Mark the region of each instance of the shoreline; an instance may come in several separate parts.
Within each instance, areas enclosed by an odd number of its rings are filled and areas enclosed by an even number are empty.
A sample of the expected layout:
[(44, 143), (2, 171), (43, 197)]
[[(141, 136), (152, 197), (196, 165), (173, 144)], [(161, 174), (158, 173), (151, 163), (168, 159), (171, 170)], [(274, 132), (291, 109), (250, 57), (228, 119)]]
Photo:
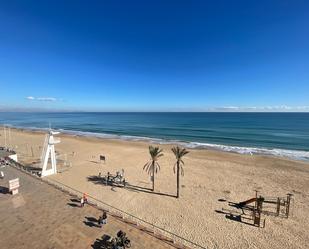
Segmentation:
[[(138, 142), (154, 144), (163, 145), (178, 145), (190, 149), (208, 150), (220, 152), (240, 154), (241, 155), (253, 155), (266, 156), (302, 162), (309, 163), (309, 151), (300, 150), (296, 150), (276, 148), (248, 147), (247, 147), (219, 144), (214, 144), (195, 142), (191, 142), (176, 140), (172, 140), (157, 138), (144, 137), (124, 135), (120, 135), (112, 134), (81, 131), (68, 130), (62, 129), (56, 129), (54, 130), (59, 131), (62, 135), (66, 135), (74, 137), (92, 138), (106, 140), (124, 141), (133, 142)], [(5, 126), (14, 129), (29, 132), (33, 132), (46, 133), (50, 128), (23, 127)], [(4, 125), (0, 125), (0, 129), (4, 127)]]

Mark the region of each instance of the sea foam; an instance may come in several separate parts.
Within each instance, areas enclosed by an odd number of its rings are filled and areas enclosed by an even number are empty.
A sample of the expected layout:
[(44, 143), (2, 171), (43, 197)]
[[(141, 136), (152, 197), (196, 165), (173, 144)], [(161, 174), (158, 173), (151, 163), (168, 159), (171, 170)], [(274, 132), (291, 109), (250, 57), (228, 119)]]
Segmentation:
[[(102, 133), (83, 131), (79, 131), (63, 129), (57, 129), (62, 133), (74, 136), (93, 137), (105, 139), (117, 139), (129, 141), (143, 141), (151, 143), (164, 144), (176, 144), (187, 148), (196, 149), (210, 149), (228, 152), (232, 152), (241, 154), (258, 155), (269, 155), (273, 156), (286, 158), (294, 160), (309, 161), (309, 151), (296, 150), (292, 150), (276, 148), (267, 148), (247, 147), (235, 146), (218, 144), (195, 142), (189, 142), (177, 140), (171, 140), (156, 138), (138, 136), (122, 135)], [(47, 128), (27, 127), (23, 127), (13, 126), (16, 128), (33, 131), (45, 131), (50, 130)]]

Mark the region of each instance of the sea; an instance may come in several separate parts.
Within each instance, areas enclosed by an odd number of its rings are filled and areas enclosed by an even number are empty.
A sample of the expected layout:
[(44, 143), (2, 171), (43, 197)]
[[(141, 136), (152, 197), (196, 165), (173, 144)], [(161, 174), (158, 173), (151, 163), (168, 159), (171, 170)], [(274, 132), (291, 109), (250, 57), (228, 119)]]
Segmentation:
[(4, 125), (31, 130), (47, 130), (51, 128), (64, 133), (81, 136), (140, 141), (146, 141), (150, 143), (169, 144), (178, 144), (188, 148), (211, 149), (226, 151), (244, 154), (262, 154), (283, 157), (298, 160), (309, 161), (309, 113), (218, 113), (210, 112), (202, 113), (198, 112), (152, 113), (143, 112), (137, 113), (88, 112), (30, 113), (0, 112), (0, 125)]

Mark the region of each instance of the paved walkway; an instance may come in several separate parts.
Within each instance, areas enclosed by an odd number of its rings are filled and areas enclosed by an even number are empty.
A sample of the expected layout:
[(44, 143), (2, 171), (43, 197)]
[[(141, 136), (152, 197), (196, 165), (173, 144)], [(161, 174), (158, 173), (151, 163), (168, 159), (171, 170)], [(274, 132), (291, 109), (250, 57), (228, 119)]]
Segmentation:
[(163, 249), (174, 248), (174, 247), (111, 216), (108, 217), (108, 223), (101, 228), (97, 226), (96, 219), (101, 215), (101, 211), (93, 207), (87, 205), (81, 209), (77, 200), (45, 183), (38, 180), (12, 167), (0, 168), (5, 174), (5, 179), (0, 179), (0, 187), (7, 187), (8, 179), (19, 178), (21, 186), (17, 195), (13, 196), (0, 191), (0, 249), (17, 249), (29, 248), (33, 249), (37, 248), (42, 249), (62, 249), (72, 248), (76, 249), (95, 248), (101, 248), (100, 243), (101, 236), (115, 236), (118, 230), (122, 230), (126, 232), (128, 237), (131, 241), (132, 249), (144, 249), (148, 248)]

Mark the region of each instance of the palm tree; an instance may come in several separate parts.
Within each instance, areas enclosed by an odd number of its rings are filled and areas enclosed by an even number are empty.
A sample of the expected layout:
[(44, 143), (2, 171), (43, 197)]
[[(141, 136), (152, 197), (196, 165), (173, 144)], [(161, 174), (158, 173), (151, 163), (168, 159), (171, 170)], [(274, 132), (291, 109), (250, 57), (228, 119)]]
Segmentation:
[(177, 168), (177, 198), (179, 198), (179, 188), (180, 176), (180, 172), (181, 170), (181, 175), (184, 176), (184, 168), (183, 170), (184, 163), (182, 159), (182, 157), (189, 153), (185, 148), (181, 148), (177, 146), (171, 149), (174, 154), (176, 158), (176, 162), (173, 169), (175, 174), (175, 168)]
[(152, 191), (154, 191), (154, 179), (155, 173), (156, 173), (160, 170), (160, 166), (157, 161), (158, 161), (159, 157), (163, 156), (162, 150), (163, 152), (163, 150), (158, 147), (149, 146), (149, 152), (151, 157), (150, 161), (145, 164), (143, 168), (143, 170), (147, 170), (146, 171), (152, 178)]

